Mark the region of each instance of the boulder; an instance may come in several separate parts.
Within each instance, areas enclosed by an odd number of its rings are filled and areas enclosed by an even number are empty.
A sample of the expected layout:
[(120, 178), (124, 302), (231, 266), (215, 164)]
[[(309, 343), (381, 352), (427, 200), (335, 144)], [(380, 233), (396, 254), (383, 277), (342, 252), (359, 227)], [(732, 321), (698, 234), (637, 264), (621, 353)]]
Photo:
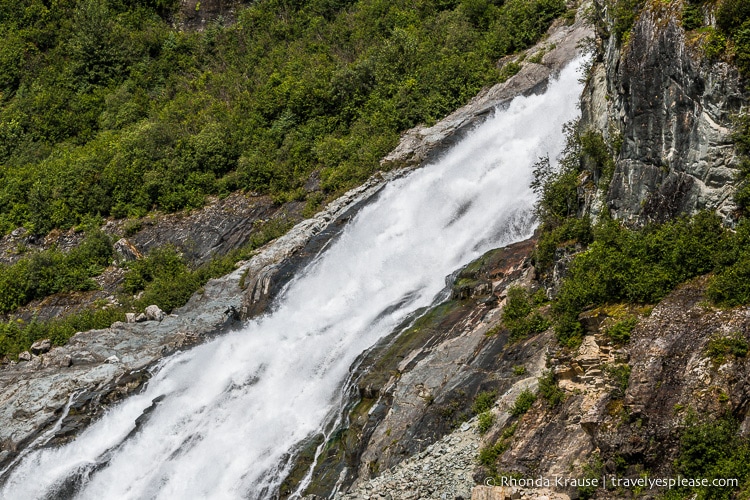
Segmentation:
[(37, 355), (42, 354), (48, 352), (51, 348), (51, 339), (44, 339), (33, 343), (31, 347), (31, 353)]
[(144, 322), (148, 320), (147, 316), (143, 313), (139, 313), (135, 318), (135, 322)]
[(148, 320), (153, 321), (162, 321), (166, 315), (157, 305), (150, 305), (145, 309), (145, 313)]
[(125, 315), (126, 319), (126, 323), (135, 323), (136, 321), (136, 314), (134, 313), (126, 313)]
[(25, 351), (21, 353), (18, 356), (19, 361), (25, 361), (27, 362), (31, 360), (32, 358), (32, 356), (30, 352), (29, 351)]

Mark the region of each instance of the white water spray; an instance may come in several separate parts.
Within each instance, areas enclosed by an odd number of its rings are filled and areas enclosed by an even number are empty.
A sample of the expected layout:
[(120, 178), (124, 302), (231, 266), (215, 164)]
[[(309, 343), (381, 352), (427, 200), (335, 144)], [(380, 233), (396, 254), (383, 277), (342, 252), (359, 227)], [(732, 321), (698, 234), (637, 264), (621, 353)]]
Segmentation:
[[(360, 353), (391, 332), (410, 312), (429, 305), (445, 285), (444, 277), (490, 249), (530, 237), (533, 230), (531, 172), (533, 163), (543, 154), (555, 158), (563, 148), (562, 125), (575, 117), (581, 86), (578, 81), (579, 61), (566, 67), (543, 95), (517, 98), (482, 124), (436, 162), (388, 184), (374, 201), (361, 210), (332, 245), (285, 288), (273, 313), (238, 330), (165, 360), (143, 393), (125, 400), (65, 447), (29, 452), (0, 489), (0, 498), (56, 498), (64, 495), (82, 499), (271, 498), (285, 475), (284, 458), (299, 442), (322, 428), (351, 365)], [(135, 420), (159, 397), (163, 397), (135, 431)]]

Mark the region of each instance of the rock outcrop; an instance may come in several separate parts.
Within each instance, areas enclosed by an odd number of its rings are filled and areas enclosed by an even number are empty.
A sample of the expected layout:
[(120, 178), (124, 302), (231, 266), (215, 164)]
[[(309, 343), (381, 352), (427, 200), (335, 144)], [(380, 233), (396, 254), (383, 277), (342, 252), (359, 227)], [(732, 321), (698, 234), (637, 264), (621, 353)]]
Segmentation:
[[(614, 145), (619, 145), (614, 174), (609, 184), (599, 186), (613, 217), (635, 224), (666, 221), (678, 215), (706, 209), (715, 211), (731, 224), (736, 217), (732, 196), (738, 164), (731, 135), (733, 118), (741, 109), (744, 101), (743, 84), (736, 69), (724, 62), (710, 62), (702, 54), (697, 42), (689, 40), (680, 23), (682, 2), (650, 2), (635, 23), (626, 43), (618, 44), (613, 34), (600, 39), (601, 57), (595, 64), (582, 101), (583, 127), (598, 130)], [(602, 208), (593, 206), (595, 216)]]

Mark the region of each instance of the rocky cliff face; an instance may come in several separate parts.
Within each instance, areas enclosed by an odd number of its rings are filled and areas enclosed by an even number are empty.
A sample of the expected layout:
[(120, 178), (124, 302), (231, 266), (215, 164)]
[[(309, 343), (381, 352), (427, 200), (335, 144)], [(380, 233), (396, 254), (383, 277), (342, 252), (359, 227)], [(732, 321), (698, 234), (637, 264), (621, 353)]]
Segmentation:
[[(601, 186), (608, 207), (614, 217), (634, 223), (662, 222), (681, 214), (707, 209), (716, 211), (728, 222), (734, 221), (733, 182), (738, 164), (731, 138), (732, 118), (741, 110), (744, 101), (743, 84), (736, 69), (723, 62), (709, 62), (702, 54), (697, 41), (688, 39), (680, 21), (683, 2), (650, 3), (637, 20), (627, 40), (619, 46), (613, 35), (600, 34), (600, 56), (592, 69), (591, 79), (582, 100), (583, 126), (599, 130), (611, 143), (619, 145), (615, 171), (609, 186)], [(595, 216), (602, 208), (594, 206)]]

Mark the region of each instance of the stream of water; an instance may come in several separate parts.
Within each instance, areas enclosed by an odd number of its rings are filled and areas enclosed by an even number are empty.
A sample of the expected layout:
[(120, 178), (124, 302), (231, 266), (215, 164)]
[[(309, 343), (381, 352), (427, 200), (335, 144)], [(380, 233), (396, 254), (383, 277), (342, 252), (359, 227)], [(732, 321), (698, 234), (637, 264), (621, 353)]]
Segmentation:
[[(532, 211), (535, 196), (529, 187), (533, 162), (545, 154), (554, 159), (564, 147), (563, 124), (576, 117), (579, 92), (579, 60), (566, 67), (543, 95), (516, 98), (481, 124), (435, 162), (390, 183), (348, 223), (342, 234), (292, 280), (280, 295), (273, 312), (236, 331), (165, 359), (143, 392), (120, 403), (68, 445), (29, 452), (0, 488), (0, 498), (23, 499), (70, 497), (82, 499), (224, 499), (273, 497), (286, 473), (284, 458), (299, 442), (324, 427), (348, 371), (357, 356), (393, 330), (411, 312), (431, 304), (445, 285), (445, 277), (490, 249), (528, 238), (536, 227)], [(136, 428), (135, 421), (152, 406)]]

